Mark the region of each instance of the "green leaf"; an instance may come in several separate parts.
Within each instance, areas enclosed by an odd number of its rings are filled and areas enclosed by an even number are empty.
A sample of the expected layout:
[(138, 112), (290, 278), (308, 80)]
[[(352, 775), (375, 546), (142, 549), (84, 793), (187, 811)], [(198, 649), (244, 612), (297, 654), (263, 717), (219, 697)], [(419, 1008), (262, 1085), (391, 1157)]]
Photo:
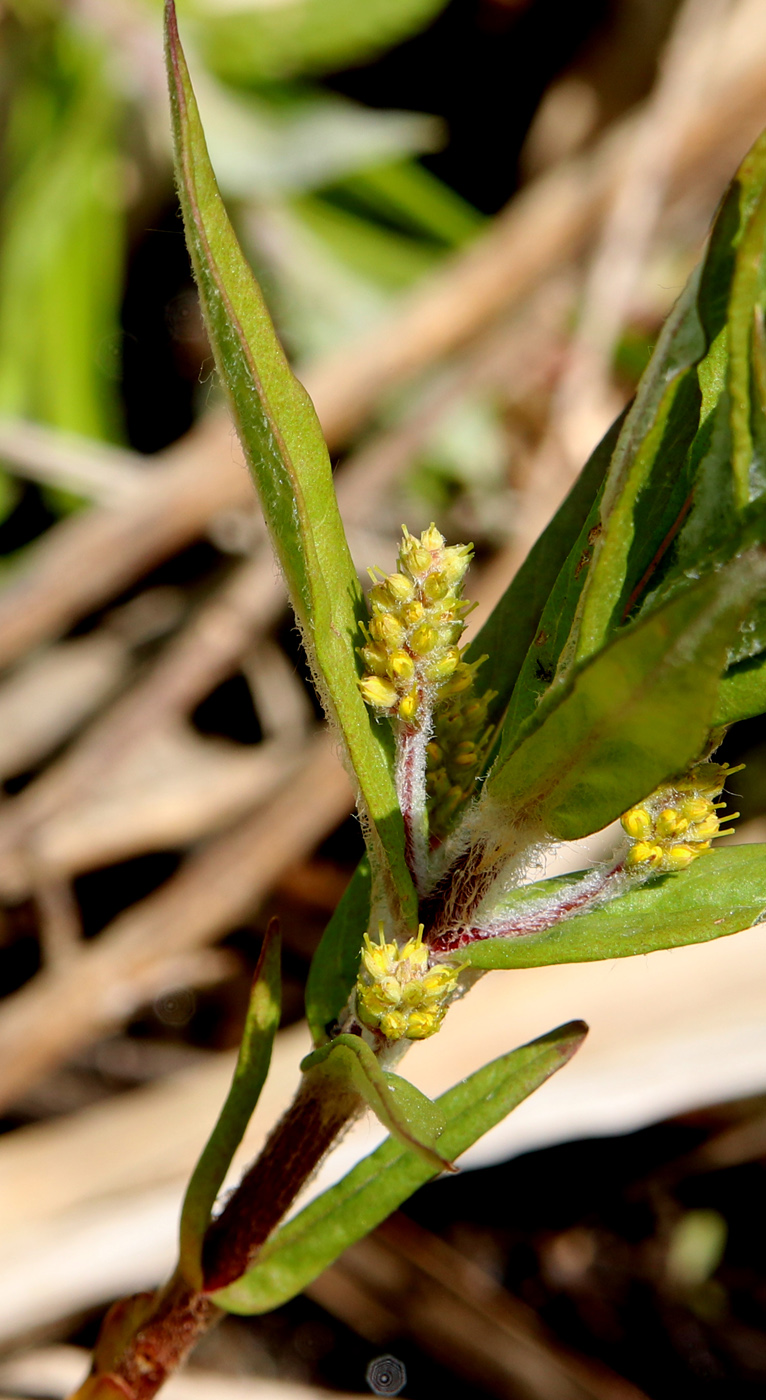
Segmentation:
[(717, 705), (713, 717), (713, 727), (728, 725), (741, 720), (752, 718), (766, 712), (766, 653), (762, 653), (727, 670), (720, 683)]
[(202, 1288), (202, 1247), (214, 1203), (234, 1154), (242, 1139), (259, 1097), (269, 1068), (273, 1043), (280, 1017), (280, 940), (277, 920), (271, 920), (253, 979), (247, 1015), (232, 1083), (220, 1115), (189, 1182), (181, 1213), (179, 1267), (194, 1288)]
[(320, 1046), (328, 1040), (328, 1030), (338, 1018), (346, 1004), (357, 977), (363, 937), (369, 926), (371, 895), (371, 878), (369, 861), (362, 859), (329, 922), (312, 960), (306, 987), (306, 1012), (315, 1045)]
[(565, 685), (547, 695), (526, 725), (526, 735), (511, 754), (502, 750), (485, 786), (486, 799), (498, 804), (518, 822), (528, 822), (558, 839), (573, 839), (601, 829), (670, 776), (688, 767), (702, 752), (711, 727), (729, 642), (746, 610), (765, 585), (766, 561), (750, 555), (701, 580), (645, 619), (625, 628), (610, 645), (573, 673)]
[(305, 73), (337, 70), (366, 60), (426, 25), (442, 9), (445, 0), (364, 0), (363, 5), (354, 0), (282, 0), (277, 4), (254, 4), (223, 7), (211, 0), (195, 0), (186, 7), (196, 18), (195, 36), (209, 66), (222, 76), (238, 84), (278, 80)]
[[(432, 1168), (394, 1138), (390, 1138), (345, 1177), (278, 1230), (266, 1244), (253, 1268), (231, 1285), (211, 1296), (219, 1306), (234, 1313), (251, 1314), (266, 1312), (295, 1296), (353, 1243), (367, 1234), (435, 1174)], [(459, 1157), (570, 1059), (582, 1043), (588, 1028), (581, 1022), (572, 1022), (490, 1063), (442, 1095), (436, 1102), (447, 1122), (439, 1144), (452, 1158)]]
[(746, 158), (743, 174), (739, 172), (738, 181), (745, 204), (732, 277), (727, 312), (728, 340), (728, 385), (731, 395), (732, 472), (738, 505), (744, 505), (766, 485), (766, 462), (762, 455), (763, 431), (758, 421), (763, 418), (763, 406), (753, 401), (752, 388), (758, 388), (758, 378), (753, 385), (753, 335), (756, 329), (756, 309), (762, 308), (765, 276), (766, 219), (766, 134), (756, 142)]
[[(708, 941), (746, 929), (762, 921), (766, 912), (766, 845), (749, 845), (708, 852), (681, 874), (661, 876), (589, 912), (570, 917), (546, 932), (479, 941), (461, 950), (460, 957), (474, 967), (485, 969), (519, 968), (627, 957)], [(576, 876), (557, 877), (516, 892), (496, 913), (525, 914), (538, 898), (549, 897), (573, 885), (589, 871)]]
[(0, 274), (0, 414), (44, 420), (57, 428), (98, 438), (118, 436), (119, 306), (121, 295), (124, 213), (115, 194), (120, 109), (117, 88), (108, 76), (109, 56), (84, 30), (62, 18), (39, 43), (35, 65), (24, 50), (8, 53), (10, 85), (4, 152), (5, 178)]
[(680, 462), (694, 437), (698, 422), (698, 405), (689, 392), (689, 369), (701, 359), (707, 347), (697, 308), (699, 268), (692, 276), (665, 325), (620, 434), (605, 483), (602, 501), (602, 529), (585, 585), (576, 654), (578, 661), (595, 653), (621, 621), (625, 605), (641, 575), (629, 572), (635, 544), (644, 545), (644, 528), (639, 516), (639, 507), (654, 506), (659, 485), (662, 497), (670, 496), (659, 513), (653, 509), (648, 540), (662, 540), (678, 516), (678, 503), (672, 488)]
[(560, 576), (577, 545), (580, 536), (598, 498), (622, 423), (622, 416), (610, 429), (593, 453), (563, 503), (534, 546), (482, 628), (466, 651), (466, 660), (471, 663), (486, 654), (487, 658), (478, 674), (478, 690), (495, 690), (497, 694), (488, 711), (490, 721), (496, 724), (505, 711), (525, 659), (540, 630), (543, 610)]
[(444, 1119), (434, 1104), (412, 1085), (398, 1076), (382, 1070), (373, 1051), (359, 1035), (342, 1034), (312, 1053), (300, 1063), (303, 1072), (326, 1082), (331, 1090), (334, 1086), (353, 1087), (363, 1098), (386, 1128), (408, 1147), (417, 1152), (432, 1170), (451, 1170), (451, 1162), (434, 1150), (433, 1144), (443, 1127)]
[[(766, 428), (763, 360), (764, 184), (766, 180), (766, 138), (761, 137), (746, 157), (723, 202), (711, 234), (700, 277), (697, 308), (709, 349), (695, 369), (701, 393), (699, 426), (684, 463), (679, 465), (677, 483), (664, 486), (672, 507), (663, 520), (657, 510), (657, 478), (648, 483), (639, 497), (635, 528), (649, 566), (641, 573), (635, 562), (628, 565), (630, 586), (645, 608), (687, 585), (689, 578), (708, 568), (713, 557), (722, 562), (737, 553), (741, 507), (766, 487)], [(651, 556), (644, 515), (647, 503), (656, 513), (661, 528), (656, 533), (657, 552)], [(656, 469), (660, 481), (673, 460), (664, 454)]]
[(418, 906), (404, 855), (404, 835), (385, 738), (386, 726), (374, 724), (359, 693), (356, 647), (366, 609), (337, 508), (328, 453), (311, 400), (289, 368), (257, 284), (239, 246), (216, 185), (177, 28), (172, 0), (168, 0), (166, 15), (167, 57), (178, 181), (187, 238), (211, 344), (243, 448), (256, 483), (274, 547), (281, 563), (312, 670), (327, 710), (339, 726), (369, 822), (374, 871), (382, 876), (395, 921), (414, 928)]

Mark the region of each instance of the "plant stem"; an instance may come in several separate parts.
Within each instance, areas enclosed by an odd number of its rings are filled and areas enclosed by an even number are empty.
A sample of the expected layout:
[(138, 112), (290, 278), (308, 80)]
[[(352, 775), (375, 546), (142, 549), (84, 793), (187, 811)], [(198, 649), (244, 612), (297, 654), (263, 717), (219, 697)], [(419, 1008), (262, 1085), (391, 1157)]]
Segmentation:
[(209, 1295), (244, 1274), (337, 1137), (362, 1108), (362, 1100), (352, 1091), (331, 1096), (323, 1092), (306, 1076), (293, 1103), (271, 1133), (262, 1152), (209, 1229), (205, 1243), (205, 1292), (197, 1292), (178, 1271), (156, 1295), (153, 1305), (134, 1329), (110, 1339), (108, 1314), (97, 1350), (110, 1360), (87, 1379), (71, 1400), (98, 1400), (99, 1394), (124, 1395), (125, 1400), (151, 1400), (200, 1339), (224, 1314)]

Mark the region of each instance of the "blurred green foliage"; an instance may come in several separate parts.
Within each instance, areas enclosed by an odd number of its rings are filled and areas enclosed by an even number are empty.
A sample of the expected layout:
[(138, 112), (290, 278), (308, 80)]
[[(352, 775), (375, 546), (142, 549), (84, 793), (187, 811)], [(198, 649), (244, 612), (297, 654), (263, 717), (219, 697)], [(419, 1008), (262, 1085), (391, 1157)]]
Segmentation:
[[(369, 58), (428, 24), (445, 0), (279, 0), (189, 0), (186, 9), (195, 71), (213, 159), (243, 243), (262, 275), (286, 341), (299, 359), (321, 354), (380, 315), (388, 299), (410, 286), (480, 227), (481, 216), (421, 165), (416, 157), (442, 144), (441, 122), (419, 113), (370, 110), (320, 85), (322, 73)], [(125, 435), (121, 397), (122, 355), (121, 309), (129, 250), (173, 196), (171, 150), (161, 71), (161, 15), (157, 0), (125, 0), (119, 11), (106, 0), (76, 11), (58, 0), (12, 0), (0, 23), (0, 415), (33, 419), (67, 432), (118, 442)], [(0, 520), (13, 505), (16, 490), (5, 476), (0, 479)], [(73, 505), (63, 494), (45, 492), (58, 510)]]

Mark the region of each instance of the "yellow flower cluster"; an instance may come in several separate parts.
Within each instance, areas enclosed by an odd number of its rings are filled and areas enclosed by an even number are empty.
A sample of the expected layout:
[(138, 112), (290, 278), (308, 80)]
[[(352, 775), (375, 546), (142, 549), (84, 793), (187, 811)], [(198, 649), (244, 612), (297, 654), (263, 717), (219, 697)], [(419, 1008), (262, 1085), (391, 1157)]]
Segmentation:
[(438, 1031), (457, 985), (460, 967), (442, 966), (429, 969), (429, 951), (422, 941), (423, 928), (421, 924), (416, 938), (409, 939), (401, 948), (395, 943), (385, 943), (381, 925), (379, 944), (374, 944), (366, 932), (356, 991), (357, 1013), (363, 1025), (381, 1032), (389, 1041), (426, 1039)]
[(472, 555), (472, 545), (447, 546), (443, 537), (433, 524), (416, 539), (404, 526), (397, 573), (387, 575), (373, 571), (374, 585), (368, 597), (372, 616), (369, 625), (363, 625), (366, 644), (359, 649), (366, 671), (360, 682), (362, 696), (375, 710), (416, 726), (434, 700), (469, 688), (472, 678), (471, 668), (462, 662), (457, 644), (465, 627), (464, 617), (471, 605), (461, 598), (462, 583)]
[[(706, 761), (695, 766), (688, 775), (672, 784), (659, 789), (643, 802), (627, 811), (621, 819), (622, 826), (632, 842), (625, 861), (628, 868), (644, 867), (661, 873), (683, 870), (708, 849), (716, 835), (729, 835), (731, 831), (721, 831), (718, 810), (726, 806), (726, 802), (715, 802), (729, 776), (741, 769)], [(740, 813), (732, 813), (729, 819), (735, 819)]]
[(430, 833), (439, 838), (446, 835), (458, 809), (473, 794), (476, 778), (483, 765), (494, 731), (487, 723), (488, 706), (497, 694), (492, 690), (479, 697), (468, 690), (447, 700), (435, 713), (434, 734), (426, 749)]

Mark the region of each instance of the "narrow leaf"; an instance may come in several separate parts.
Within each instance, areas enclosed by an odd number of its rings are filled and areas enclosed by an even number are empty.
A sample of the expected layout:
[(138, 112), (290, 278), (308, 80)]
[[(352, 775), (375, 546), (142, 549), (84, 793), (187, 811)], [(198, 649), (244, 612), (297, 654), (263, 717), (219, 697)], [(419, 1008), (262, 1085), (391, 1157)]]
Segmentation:
[(188, 245), (216, 363), (286, 581), (313, 673), (327, 711), (339, 726), (369, 822), (375, 871), (382, 874), (391, 911), (399, 922), (414, 927), (417, 902), (404, 855), (404, 836), (383, 726), (374, 724), (360, 695), (355, 649), (366, 610), (336, 504), (330, 461), (313, 405), (288, 365), (257, 284), (239, 246), (216, 185), (178, 32), (172, 0), (167, 0), (166, 43), (178, 182)]
[(445, 1121), (436, 1106), (408, 1082), (395, 1075), (382, 1070), (372, 1050), (360, 1036), (342, 1034), (304, 1059), (301, 1064), (302, 1071), (330, 1085), (352, 1086), (362, 1097), (386, 1128), (409, 1148), (417, 1152), (432, 1170), (451, 1170), (451, 1162), (434, 1150), (433, 1145)]
[(766, 462), (762, 457), (763, 434), (758, 421), (762, 416), (762, 407), (753, 391), (758, 386), (753, 374), (754, 337), (757, 333), (756, 313), (762, 310), (764, 294), (764, 250), (766, 246), (766, 136), (762, 136), (748, 155), (749, 195), (752, 203), (736, 252), (727, 313), (728, 341), (728, 380), (731, 399), (732, 469), (737, 503), (742, 508), (766, 486)]
[[(580, 660), (599, 650), (620, 618), (614, 612), (632, 585), (628, 572), (630, 553), (638, 530), (633, 517), (642, 492), (665, 471), (662, 447), (667, 443), (668, 433), (679, 435), (672, 412), (685, 373), (704, 356), (707, 346), (697, 309), (697, 292), (700, 270), (695, 271), (663, 328), (656, 349), (642, 379), (634, 402), (625, 421), (613, 455), (602, 498), (602, 529), (586, 584), (576, 654)], [(693, 439), (698, 420), (695, 415), (686, 423), (687, 443)], [(676, 469), (675, 459), (668, 467), (667, 476), (673, 475)]]
[(526, 726), (527, 734), (511, 754), (501, 753), (485, 787), (486, 799), (500, 805), (515, 821), (540, 826), (553, 837), (570, 840), (601, 829), (629, 806), (696, 759), (704, 747), (712, 722), (729, 642), (748, 607), (764, 586), (766, 563), (753, 554), (705, 578), (648, 617), (623, 630), (612, 643), (579, 670), (558, 693), (548, 694)]
[(192, 1175), (183, 1204), (180, 1228), (180, 1269), (194, 1287), (202, 1287), (202, 1245), (216, 1198), (234, 1154), (242, 1139), (259, 1097), (268, 1072), (274, 1037), (280, 1020), (280, 940), (277, 920), (271, 920), (254, 975), (245, 1025), (231, 1087), (217, 1122)]
[(371, 879), (369, 861), (362, 859), (329, 922), (312, 960), (306, 987), (306, 1012), (315, 1045), (320, 1046), (327, 1041), (331, 1030), (346, 1004), (357, 977), (363, 936), (369, 927), (371, 895)]
[(766, 711), (766, 653), (762, 653), (727, 670), (720, 683), (717, 705), (713, 717), (713, 726), (718, 727), (758, 716)]
[(553, 588), (573, 549), (599, 495), (623, 419), (620, 417), (595, 450), (561, 506), (531, 550), (502, 597), (466, 652), (466, 661), (471, 662), (486, 654), (487, 658), (478, 674), (478, 688), (482, 691), (493, 690), (498, 693), (488, 712), (490, 722), (497, 723), (505, 711), (526, 656), (541, 628), (541, 616)]
[[(268, 1241), (253, 1268), (233, 1284), (213, 1295), (214, 1302), (228, 1311), (244, 1314), (262, 1313), (275, 1308), (301, 1291), (350, 1245), (367, 1234), (435, 1174), (422, 1158), (392, 1137), (356, 1166), (343, 1180), (308, 1205)], [(459, 1157), (570, 1059), (582, 1043), (588, 1028), (581, 1022), (572, 1022), (491, 1062), (437, 1099), (447, 1124), (440, 1138), (440, 1147), (453, 1158)]]
[[(529, 935), (482, 940), (461, 950), (461, 959), (481, 969), (519, 968), (626, 957), (708, 941), (740, 931), (762, 921), (766, 913), (766, 845), (748, 845), (709, 852), (681, 874), (661, 876), (597, 909), (570, 917), (548, 931)], [(577, 883), (577, 876), (564, 876), (528, 887), (523, 898), (510, 899), (503, 908), (509, 918), (528, 911), (530, 903)]]

